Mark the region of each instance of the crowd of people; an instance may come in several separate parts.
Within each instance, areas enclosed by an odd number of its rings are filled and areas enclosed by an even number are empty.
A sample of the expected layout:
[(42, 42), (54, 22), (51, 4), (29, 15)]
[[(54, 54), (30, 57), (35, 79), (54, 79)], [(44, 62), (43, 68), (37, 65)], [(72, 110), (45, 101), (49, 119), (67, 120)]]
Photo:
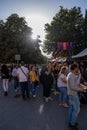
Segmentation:
[(69, 120), (68, 122), (70, 127), (77, 127), (78, 123), (77, 122), (77, 117), (80, 110), (80, 102), (81, 96), (85, 94), (86, 95), (85, 97), (87, 98), (87, 93), (86, 88), (83, 84), (87, 85), (87, 70), (86, 65), (82, 64), (83, 63), (79, 64), (75, 62), (72, 64), (68, 65), (66, 62), (61, 64), (62, 63), (58, 63), (54, 62), (53, 63), (49, 62), (45, 65), (42, 66), (38, 65), (31, 64), (29, 65), (24, 64), (23, 60), (20, 65), (16, 65), (8, 67), (6, 64), (1, 65), (1, 79), (4, 92), (4, 96), (6, 96), (8, 95), (9, 85), (10, 80), (14, 80), (14, 88), (15, 92), (19, 92), (17, 91), (21, 90), (21, 96), (24, 101), (29, 98), (32, 97), (35, 99), (37, 95), (36, 89), (42, 84), (43, 88), (43, 97), (46, 102), (48, 102), (53, 99), (51, 96), (51, 94), (52, 90), (55, 95), (57, 95), (58, 93), (59, 101), (58, 100), (59, 106), (69, 108)]
[(14, 90), (15, 92), (19, 91), (20, 88), (21, 90), (22, 99), (25, 100), (27, 95), (27, 98), (31, 97), (30, 96), (30, 92), (34, 98), (35, 96), (36, 98), (36, 86), (39, 86), (39, 70), (41, 69), (37, 69), (40, 67), (36, 67), (38, 66), (32, 64), (32, 65), (23, 64), (25, 63), (23, 62), (22, 61), (20, 65), (13, 65), (9, 66), (5, 64), (1, 65), (1, 70), (0, 68), (1, 72), (0, 71), (1, 75), (1, 79), (4, 92), (4, 96), (7, 96), (8, 95), (9, 85), (10, 81), (13, 80), (14, 82)]

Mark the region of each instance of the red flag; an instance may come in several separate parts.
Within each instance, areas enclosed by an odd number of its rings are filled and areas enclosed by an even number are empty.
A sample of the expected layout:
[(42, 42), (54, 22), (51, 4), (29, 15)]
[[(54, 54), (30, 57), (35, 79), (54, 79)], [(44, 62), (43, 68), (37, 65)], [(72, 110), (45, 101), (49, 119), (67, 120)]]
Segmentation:
[(67, 50), (67, 43), (65, 42), (63, 42), (63, 50)]

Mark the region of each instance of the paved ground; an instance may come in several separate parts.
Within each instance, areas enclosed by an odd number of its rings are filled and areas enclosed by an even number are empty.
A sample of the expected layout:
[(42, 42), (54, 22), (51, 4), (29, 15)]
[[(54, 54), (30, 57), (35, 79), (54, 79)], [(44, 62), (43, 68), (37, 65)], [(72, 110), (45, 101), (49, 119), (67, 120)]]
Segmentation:
[[(50, 101), (49, 103), (44, 102), (42, 96), (42, 89), (41, 85), (40, 88), (37, 88), (37, 97), (36, 99), (32, 99), (24, 101), (22, 101), (21, 97), (19, 98), (14, 98), (13, 84), (11, 82), (9, 89), (9, 93), (8, 97), (4, 97), (3, 92), (2, 86), (0, 83), (0, 130), (69, 130), (67, 123), (68, 114), (68, 110), (67, 108), (63, 108), (58, 106), (58, 100), (57, 102), (58, 97), (53, 95), (54, 101)], [(82, 105), (81, 107), (81, 111), (79, 115), (79, 130), (87, 130), (87, 105)]]

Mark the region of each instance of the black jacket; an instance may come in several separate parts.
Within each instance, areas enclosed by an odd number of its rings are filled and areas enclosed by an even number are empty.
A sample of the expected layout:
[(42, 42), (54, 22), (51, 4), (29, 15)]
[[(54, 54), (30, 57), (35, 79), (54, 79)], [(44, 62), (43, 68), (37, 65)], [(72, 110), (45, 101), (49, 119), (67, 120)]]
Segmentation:
[(7, 66), (6, 65), (2, 65), (1, 70), (1, 75), (2, 79), (9, 79), (9, 70)]

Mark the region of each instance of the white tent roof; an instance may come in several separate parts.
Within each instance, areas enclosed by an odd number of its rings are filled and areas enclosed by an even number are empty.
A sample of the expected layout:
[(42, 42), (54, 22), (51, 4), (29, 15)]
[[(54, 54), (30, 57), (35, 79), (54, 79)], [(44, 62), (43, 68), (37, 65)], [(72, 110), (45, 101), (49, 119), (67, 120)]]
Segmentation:
[(76, 55), (74, 56), (71, 57), (73, 58), (78, 58), (82, 57), (87, 56), (87, 48), (85, 49)]
[(57, 62), (65, 62), (66, 61), (66, 57), (58, 57), (57, 60)]

